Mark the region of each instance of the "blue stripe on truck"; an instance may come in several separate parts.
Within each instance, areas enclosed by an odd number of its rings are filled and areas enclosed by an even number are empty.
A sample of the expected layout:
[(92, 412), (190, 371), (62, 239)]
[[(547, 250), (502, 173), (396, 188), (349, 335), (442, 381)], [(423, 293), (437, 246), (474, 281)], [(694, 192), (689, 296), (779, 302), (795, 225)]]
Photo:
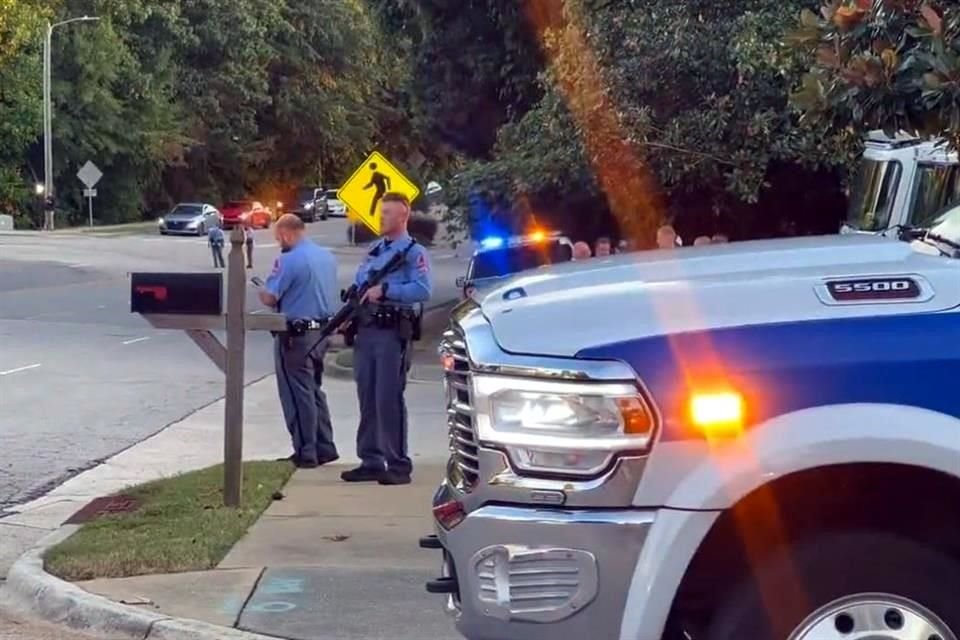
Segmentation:
[(748, 326), (643, 338), (589, 348), (579, 352), (578, 358), (622, 360), (630, 365), (648, 388), (663, 417), (662, 440), (679, 440), (703, 437), (689, 427), (685, 416), (691, 390), (730, 385), (744, 395), (751, 425), (801, 409), (848, 403), (887, 403), (923, 408), (960, 418), (960, 312), (933, 313), (835, 319)]

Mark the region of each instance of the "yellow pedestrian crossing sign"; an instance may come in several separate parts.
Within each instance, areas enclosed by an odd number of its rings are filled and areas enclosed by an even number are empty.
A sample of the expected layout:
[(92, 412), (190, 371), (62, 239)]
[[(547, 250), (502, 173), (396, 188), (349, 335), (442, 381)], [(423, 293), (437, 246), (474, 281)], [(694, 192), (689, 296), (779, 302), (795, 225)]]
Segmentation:
[(377, 234), (381, 234), (381, 199), (388, 192), (396, 192), (407, 196), (412, 203), (420, 192), (419, 188), (381, 154), (375, 150), (344, 184), (338, 192), (338, 199), (345, 204), (351, 214), (362, 222)]

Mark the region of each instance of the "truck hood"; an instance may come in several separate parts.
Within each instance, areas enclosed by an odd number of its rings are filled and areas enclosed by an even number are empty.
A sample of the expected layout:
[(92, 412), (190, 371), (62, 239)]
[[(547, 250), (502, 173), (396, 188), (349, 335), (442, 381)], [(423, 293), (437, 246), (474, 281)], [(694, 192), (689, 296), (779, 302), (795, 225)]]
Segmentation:
[[(591, 347), (640, 338), (716, 328), (834, 318), (942, 311), (960, 305), (960, 261), (924, 254), (903, 242), (875, 236), (850, 235), (759, 241), (661, 251), (640, 252), (609, 258), (562, 264), (522, 274), (476, 297), (500, 347), (510, 353), (569, 357)], [(905, 302), (862, 303), (840, 305), (823, 301), (824, 280), (888, 275), (918, 277), (933, 293), (920, 300)]]

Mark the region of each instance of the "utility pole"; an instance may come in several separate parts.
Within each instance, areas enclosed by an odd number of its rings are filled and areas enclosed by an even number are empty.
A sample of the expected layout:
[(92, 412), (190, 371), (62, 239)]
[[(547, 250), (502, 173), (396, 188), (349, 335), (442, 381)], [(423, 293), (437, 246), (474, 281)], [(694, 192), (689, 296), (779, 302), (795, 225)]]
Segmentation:
[(51, 50), (53, 30), (59, 27), (76, 22), (87, 22), (100, 21), (99, 17), (83, 16), (51, 24), (47, 23), (45, 31), (43, 59), (43, 115), (44, 137), (44, 191), (48, 197), (54, 197), (53, 172), (52, 116), (51, 81), (52, 68)]

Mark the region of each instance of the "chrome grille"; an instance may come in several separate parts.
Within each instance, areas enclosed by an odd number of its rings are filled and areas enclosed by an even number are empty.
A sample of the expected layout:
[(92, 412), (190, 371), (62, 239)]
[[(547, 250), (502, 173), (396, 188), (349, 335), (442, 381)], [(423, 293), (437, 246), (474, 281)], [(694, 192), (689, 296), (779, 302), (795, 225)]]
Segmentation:
[(471, 377), (467, 347), (462, 334), (457, 329), (445, 332), (440, 349), (444, 362), (445, 375), (444, 382), (447, 404), (447, 417), (451, 455), (448, 471), (449, 478), (456, 487), (464, 491), (471, 491), (476, 485), (479, 477), (478, 444), (474, 422), (474, 413), (471, 394)]

